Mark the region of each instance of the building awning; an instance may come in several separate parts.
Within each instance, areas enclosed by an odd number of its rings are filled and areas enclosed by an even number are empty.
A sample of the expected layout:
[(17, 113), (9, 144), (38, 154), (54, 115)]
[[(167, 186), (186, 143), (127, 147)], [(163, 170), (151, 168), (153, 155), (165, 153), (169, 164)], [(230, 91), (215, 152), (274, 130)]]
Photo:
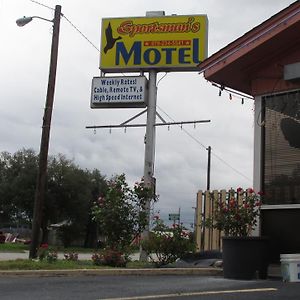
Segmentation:
[[(300, 1), (297, 1), (270, 18), (206, 59), (199, 66), (201, 72), (204, 72), (204, 77), (210, 81), (242, 92), (251, 95), (255, 95), (269, 91), (274, 87), (274, 82), (283, 81), (284, 65), (300, 60)], [(276, 90), (286, 89), (285, 82), (276, 85)]]

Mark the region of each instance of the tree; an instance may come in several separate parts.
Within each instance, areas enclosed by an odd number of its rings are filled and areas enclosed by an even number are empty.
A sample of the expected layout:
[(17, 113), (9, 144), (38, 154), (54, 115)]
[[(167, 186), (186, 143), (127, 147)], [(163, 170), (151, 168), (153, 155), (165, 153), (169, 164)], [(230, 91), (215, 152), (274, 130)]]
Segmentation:
[[(65, 221), (72, 225), (62, 228), (61, 233), (67, 244), (78, 238), (84, 238), (90, 228), (88, 225), (91, 219), (91, 208), (92, 204), (105, 187), (105, 179), (98, 170), (89, 171), (81, 169), (71, 160), (60, 154), (49, 157), (48, 164), (48, 172), (47, 187), (42, 222), (43, 235), (42, 239), (43, 243), (48, 241), (48, 225), (54, 223)], [(0, 153), (0, 220), (2, 224), (6, 223), (12, 226), (22, 225), (26, 224), (31, 225), (37, 173), (38, 167), (38, 157), (32, 149), (22, 149), (12, 155), (7, 152)], [(94, 234), (89, 240), (97, 240)]]
[(0, 158), (0, 170), (1, 174), (0, 185), (0, 193), (2, 209), (6, 217), (6, 221), (14, 225), (27, 224), (31, 223), (33, 211), (32, 212), (32, 207), (35, 189), (35, 185), (37, 173), (37, 157), (35, 153), (32, 149), (22, 149), (12, 155), (7, 152), (2, 152)]
[(93, 218), (92, 209), (92, 208), (94, 204), (101, 195), (102, 198), (105, 194), (107, 190), (107, 183), (104, 176), (102, 176), (99, 170), (95, 169), (89, 173), (90, 180), (89, 178), (89, 180), (91, 195), (89, 203), (89, 210), (88, 221), (86, 227), (86, 232), (84, 244), (84, 247), (93, 248), (97, 247), (98, 232), (97, 228), (97, 224)]
[(43, 229), (46, 234), (49, 221), (56, 222), (67, 221), (68, 225), (61, 227), (60, 231), (60, 235), (65, 245), (68, 246), (72, 241), (85, 238), (86, 231), (90, 218), (91, 202), (95, 188), (99, 193), (104, 180), (99, 171), (94, 170), (93, 172), (81, 169), (73, 163), (73, 161), (67, 159), (62, 155), (58, 155), (58, 156), (50, 158), (48, 172), (48, 191), (46, 197), (44, 220), (43, 225)]

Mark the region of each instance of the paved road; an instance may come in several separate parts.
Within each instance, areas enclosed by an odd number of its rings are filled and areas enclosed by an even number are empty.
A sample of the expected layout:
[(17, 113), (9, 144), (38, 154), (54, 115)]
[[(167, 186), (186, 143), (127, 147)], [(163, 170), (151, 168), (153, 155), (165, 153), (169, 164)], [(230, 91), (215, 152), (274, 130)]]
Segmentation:
[(300, 284), (296, 283), (284, 283), (279, 280), (242, 281), (234, 280), (227, 280), (220, 277), (186, 276), (132, 276), (84, 276), (62, 277), (4, 277), (0, 278), (0, 300), (46, 299), (75, 300), (79, 299), (90, 300), (96, 300), (100, 299), (104, 300), (170, 299), (189, 300), (194, 299), (225, 300), (233, 300), (237, 299), (242, 300), (287, 300), (298, 300), (300, 293)]

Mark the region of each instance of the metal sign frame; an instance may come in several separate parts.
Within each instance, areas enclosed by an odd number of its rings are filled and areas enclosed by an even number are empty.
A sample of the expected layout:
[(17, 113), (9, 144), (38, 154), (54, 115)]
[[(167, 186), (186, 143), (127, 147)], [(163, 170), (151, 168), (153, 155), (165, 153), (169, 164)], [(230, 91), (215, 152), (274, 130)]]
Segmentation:
[(90, 104), (91, 108), (143, 108), (147, 106), (148, 92), (148, 79), (144, 76), (120, 76), (116, 77), (94, 77), (92, 81), (91, 96), (91, 100)]

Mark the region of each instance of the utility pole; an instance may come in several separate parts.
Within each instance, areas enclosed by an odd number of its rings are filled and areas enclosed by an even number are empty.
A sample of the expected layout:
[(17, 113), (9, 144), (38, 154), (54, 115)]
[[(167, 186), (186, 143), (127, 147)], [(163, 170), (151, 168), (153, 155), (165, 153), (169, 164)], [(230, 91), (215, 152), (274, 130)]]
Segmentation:
[(47, 176), (48, 153), (50, 133), (51, 121), (53, 107), (55, 86), (57, 63), (59, 34), (61, 11), (61, 6), (56, 4), (53, 22), (53, 28), (51, 52), (49, 74), (47, 93), (43, 119), (42, 132), (39, 157), (38, 174), (36, 186), (33, 217), (32, 228), (32, 236), (29, 255), (29, 258), (36, 258), (40, 240), (40, 231), (42, 222), (45, 196), (46, 192)]
[(211, 146), (210, 146), (207, 148), (205, 149), (208, 150), (208, 159), (207, 174), (207, 191), (211, 190), (210, 189), (210, 177), (211, 161)]
[[(155, 150), (155, 128), (156, 112), (157, 92), (157, 88), (156, 84), (157, 78), (157, 74), (156, 70), (149, 70), (149, 93), (147, 111), (147, 122), (145, 140), (145, 150), (144, 173), (144, 179), (145, 187), (154, 189), (153, 188), (154, 179), (153, 181), (154, 170)], [(147, 224), (141, 236), (142, 240), (146, 240), (149, 238), (150, 222), (150, 203), (152, 199), (147, 199), (144, 209), (147, 215)], [(141, 249), (140, 252), (140, 261), (147, 261), (147, 253)]]

